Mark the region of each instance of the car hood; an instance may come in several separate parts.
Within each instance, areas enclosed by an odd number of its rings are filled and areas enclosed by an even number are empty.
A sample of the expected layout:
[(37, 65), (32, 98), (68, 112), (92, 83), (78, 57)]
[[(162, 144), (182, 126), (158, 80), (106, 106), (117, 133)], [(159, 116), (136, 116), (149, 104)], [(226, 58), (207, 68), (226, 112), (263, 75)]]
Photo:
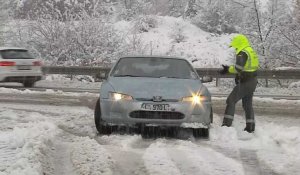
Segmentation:
[(191, 96), (193, 92), (199, 92), (203, 86), (200, 80), (184, 79), (161, 78), (155, 78), (123, 77), (121, 78), (115, 77), (109, 79), (109, 82), (113, 88), (115, 92), (127, 94), (132, 96), (135, 98), (153, 98), (153, 96), (162, 96), (163, 99), (175, 99), (177, 100), (183, 97)]

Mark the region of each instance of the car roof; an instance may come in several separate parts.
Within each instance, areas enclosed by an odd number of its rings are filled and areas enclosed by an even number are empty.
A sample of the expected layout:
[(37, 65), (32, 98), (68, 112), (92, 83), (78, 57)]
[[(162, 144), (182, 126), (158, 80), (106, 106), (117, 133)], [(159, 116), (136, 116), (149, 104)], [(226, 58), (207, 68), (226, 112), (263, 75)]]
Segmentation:
[(120, 59), (123, 58), (161, 58), (176, 59), (184, 60), (188, 61), (184, 58), (177, 57), (171, 56), (166, 56), (152, 55), (135, 55), (131, 56), (132, 55), (128, 56), (124, 56), (120, 57)]
[(28, 49), (17, 47), (0, 47), (0, 51), (3, 50), (26, 50)]

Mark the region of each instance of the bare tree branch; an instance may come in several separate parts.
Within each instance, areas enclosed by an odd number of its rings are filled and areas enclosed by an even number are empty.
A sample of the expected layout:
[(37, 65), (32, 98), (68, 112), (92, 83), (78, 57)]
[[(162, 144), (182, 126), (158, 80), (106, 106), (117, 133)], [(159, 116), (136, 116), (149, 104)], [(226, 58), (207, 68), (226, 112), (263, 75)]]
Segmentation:
[(299, 49), (300, 52), (300, 46), (289, 37), (283, 32), (280, 30), (279, 30), (282, 35), (288, 40), (289, 40), (291, 44), (292, 44), (298, 49)]
[(258, 27), (260, 40), (263, 42), (262, 32), (261, 27), (259, 15), (258, 9), (257, 5), (256, 0), (254, 0), (254, 7), (257, 19), (257, 25)]
[(231, 0), (232, 2), (241, 6), (244, 8), (250, 7), (246, 5), (241, 3), (234, 0)]
[(269, 36), (272, 31), (272, 30), (274, 26), (274, 16), (275, 6), (274, 8), (276, 2), (276, 6), (277, 4), (277, 0), (273, 0), (275, 1), (272, 1), (271, 15), (271, 19), (270, 23), (271, 23), (268, 31), (267, 32), (265, 36), (265, 40), (264, 38), (265, 41)]
[[(256, 0), (254, 0), (254, 7), (257, 19), (257, 23), (259, 35), (260, 40), (263, 44), (264, 40), (263, 39), (263, 34), (262, 33), (260, 20), (259, 15), (258, 9), (257, 5)], [(262, 49), (262, 54), (265, 55), (265, 48), (262, 44), (263, 51)]]

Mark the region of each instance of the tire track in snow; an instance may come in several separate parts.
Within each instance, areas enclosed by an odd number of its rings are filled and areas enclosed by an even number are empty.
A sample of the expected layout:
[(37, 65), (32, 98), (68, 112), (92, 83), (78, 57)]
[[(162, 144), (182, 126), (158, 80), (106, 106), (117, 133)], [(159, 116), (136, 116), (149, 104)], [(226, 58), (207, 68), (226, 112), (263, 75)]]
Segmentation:
[(54, 145), (55, 148), (54, 153), (54, 175), (76, 175), (76, 173), (74, 170), (73, 164), (72, 164), (71, 160), (70, 143), (69, 143), (62, 141), (56, 141), (56, 143)]
[(18, 151), (19, 152), (21, 151), (16, 149), (11, 149), (7, 143), (3, 142), (0, 141), (0, 163), (1, 161), (0, 168), (0, 172), (5, 170), (8, 166), (9, 165), (13, 164), (17, 159), (16, 155), (17, 155)]
[[(183, 173), (187, 174), (196, 175), (201, 174), (208, 175), (212, 174), (217, 175), (223, 175), (227, 174), (234, 175), (243, 175), (243, 168), (239, 160), (237, 160), (234, 158), (227, 157), (227, 156), (212, 149), (210, 145), (202, 144), (198, 144), (191, 142), (181, 142), (178, 146), (171, 148), (173, 155), (175, 159), (179, 159), (179, 163), (182, 163), (181, 158), (186, 159), (183, 163), (188, 164), (184, 166), (192, 167), (194, 169), (189, 168), (188, 171)], [(177, 152), (181, 152), (181, 156), (176, 154)]]
[(241, 161), (242, 161), (245, 173), (245, 175), (279, 175), (279, 174), (274, 172), (273, 170), (266, 166), (267, 165), (261, 166), (263, 165), (258, 159), (257, 155), (256, 150), (242, 149), (240, 149)]
[[(136, 149), (131, 147), (131, 145), (140, 145), (137, 143), (135, 143), (137, 137), (124, 135), (97, 136), (91, 136), (90, 134), (83, 132), (77, 130), (71, 129), (64, 125), (59, 125), (59, 128), (70, 135), (78, 137), (88, 137), (93, 140), (94, 140), (110, 154), (111, 158), (114, 162), (114, 166), (111, 166), (111, 170), (114, 175), (140, 175), (140, 174), (144, 175), (148, 174), (143, 161), (142, 158), (143, 153), (142, 153), (141, 149)], [(141, 140), (139, 138), (137, 142)]]
[(149, 148), (146, 149), (144, 155), (143, 154), (143, 159), (145, 163), (146, 167), (150, 173), (150, 174), (157, 175), (157, 174), (162, 175), (181, 175), (181, 171), (180, 170), (177, 166), (176, 164), (169, 155), (166, 147), (167, 145), (166, 144), (159, 141), (158, 141), (155, 143), (151, 144)]
[(109, 151), (113, 158), (115, 162), (115, 164), (112, 168), (114, 175), (144, 175), (148, 174), (147, 170), (142, 159), (141, 160), (142, 154), (135, 151), (127, 151), (121, 150), (118, 148), (114, 148), (110, 146), (108, 147), (104, 147)]
[[(241, 162), (243, 166), (244, 172), (245, 175), (278, 175), (280, 174), (274, 172), (274, 170), (273, 170), (264, 163), (259, 161), (257, 154), (257, 150), (253, 149), (245, 149), (240, 147), (236, 144), (233, 143), (228, 145), (227, 141), (226, 139), (225, 145), (222, 145), (222, 142), (214, 142), (217, 140), (210, 142), (206, 143), (212, 148), (218, 152), (226, 156), (237, 160)], [(239, 129), (241, 131), (243, 130), (244, 118), (240, 116), (237, 115), (234, 122), (237, 123), (236, 127), (232, 127), (232, 130), (236, 131), (233, 137), (232, 135), (231, 135), (232, 139), (236, 141), (246, 139), (247, 140), (249, 136), (248, 135), (245, 139), (243, 133), (239, 133)], [(217, 120), (215, 124), (215, 125), (220, 126), (223, 118), (221, 115), (215, 115)], [(221, 129), (220, 131), (215, 133), (220, 133), (223, 131)], [(231, 133), (227, 133), (229, 137), (232, 132)], [(225, 139), (222, 136), (221, 137), (221, 139)]]
[(95, 139), (98, 143), (100, 145), (104, 147), (110, 154), (115, 163), (114, 162), (114, 166), (110, 169), (112, 169), (114, 175), (145, 175), (149, 174), (149, 173), (146, 168), (144, 162), (142, 158), (145, 148), (136, 148), (132, 145), (139, 145), (139, 143), (143, 143), (142, 139), (138, 136), (118, 135), (112, 135), (110, 136), (99, 136), (95, 137)]
[(202, 171), (199, 167), (199, 162), (194, 162), (189, 159), (184, 151), (173, 149), (175, 150), (170, 149), (167, 151), (171, 158), (173, 160), (177, 167), (180, 171), (182, 175), (199, 175), (197, 174), (206, 175), (210, 175), (208, 174)]

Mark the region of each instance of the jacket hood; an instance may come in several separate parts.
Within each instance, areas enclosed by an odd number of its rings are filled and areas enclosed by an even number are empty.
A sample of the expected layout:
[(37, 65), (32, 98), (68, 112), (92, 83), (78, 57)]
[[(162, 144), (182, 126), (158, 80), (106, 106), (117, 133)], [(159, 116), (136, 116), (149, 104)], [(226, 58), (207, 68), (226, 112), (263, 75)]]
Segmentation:
[(202, 84), (199, 80), (177, 79), (157, 78), (159, 79), (151, 78), (136, 78), (132, 77), (126, 78), (119, 78), (113, 77), (115, 78), (110, 78), (109, 82), (115, 91), (121, 93), (127, 94), (132, 96), (135, 98), (153, 98), (153, 96), (161, 96), (165, 99), (179, 99), (186, 96), (191, 96), (193, 92), (197, 92), (203, 88)]
[(237, 54), (245, 48), (248, 47), (250, 47), (250, 45), (249, 41), (245, 35), (239, 34), (235, 36), (234, 36), (232, 41), (230, 45), (231, 47), (235, 48), (236, 52), (236, 54)]

